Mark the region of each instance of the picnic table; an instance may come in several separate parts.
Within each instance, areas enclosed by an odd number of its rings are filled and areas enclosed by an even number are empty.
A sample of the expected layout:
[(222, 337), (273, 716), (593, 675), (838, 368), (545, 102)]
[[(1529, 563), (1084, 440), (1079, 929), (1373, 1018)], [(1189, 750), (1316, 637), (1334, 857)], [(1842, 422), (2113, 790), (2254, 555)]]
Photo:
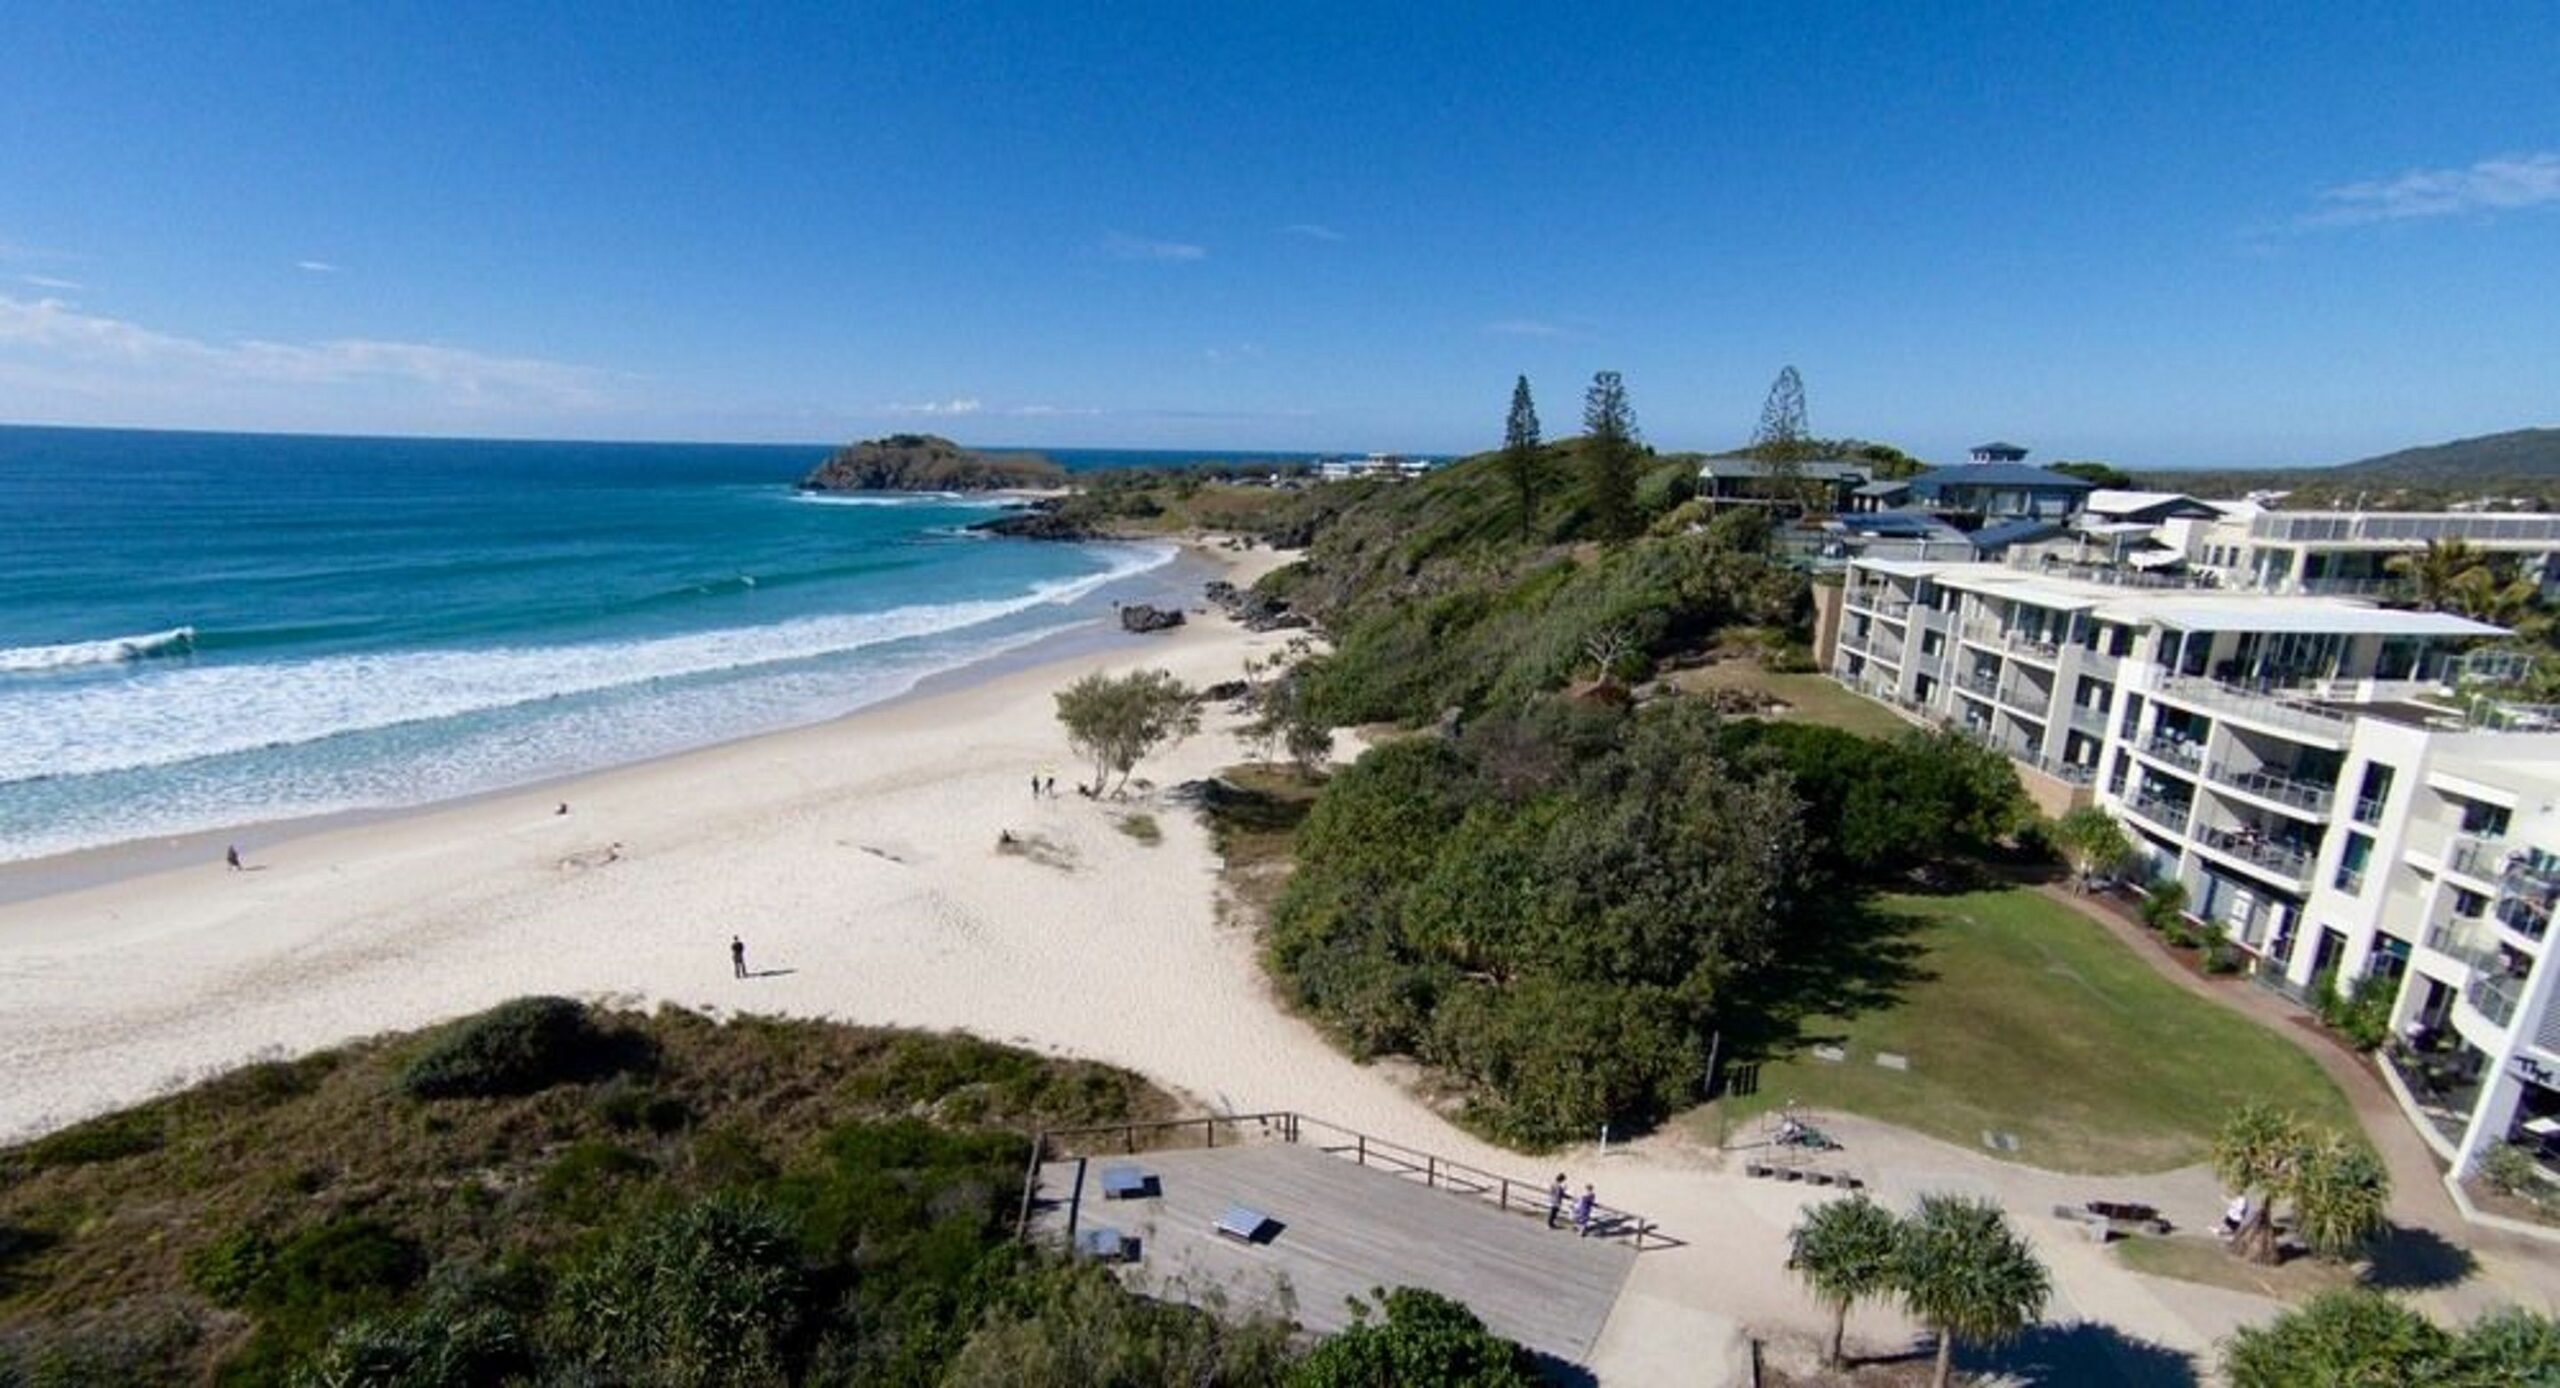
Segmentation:
[(1105, 1199), (1127, 1199), (1152, 1197), (1158, 1193), (1156, 1174), (1134, 1164), (1117, 1163), (1103, 1167), (1100, 1176), (1100, 1185)]
[(1215, 1233), (1222, 1237), (1248, 1244), (1260, 1243), (1264, 1229), (1271, 1221), (1268, 1215), (1258, 1210), (1239, 1204), (1231, 1204), (1219, 1217), (1214, 1226)]

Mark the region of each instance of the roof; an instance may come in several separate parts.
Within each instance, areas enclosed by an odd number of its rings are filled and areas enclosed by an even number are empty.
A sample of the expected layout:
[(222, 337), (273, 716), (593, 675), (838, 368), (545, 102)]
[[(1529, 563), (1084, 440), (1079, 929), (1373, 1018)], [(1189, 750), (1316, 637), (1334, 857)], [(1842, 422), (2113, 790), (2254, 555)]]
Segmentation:
[[(1773, 465), (1764, 460), (1734, 455), (1719, 455), (1705, 459), (1699, 469), (1701, 477), (1766, 478), (1774, 475)], [(1865, 465), (1841, 459), (1809, 459), (1797, 464), (1797, 475), (1806, 479), (1836, 481), (1854, 478), (1864, 482), (1872, 476), (1871, 469)]]
[(2182, 493), (2109, 489), (2102, 488), (2091, 491), (2085, 502), (2086, 510), (2112, 516), (2127, 516), (2156, 511), (2166, 513), (2153, 519), (2177, 517), (2212, 518), (2221, 514), (2216, 508), (2196, 498)]
[[(2235, 631), (2278, 633), (2408, 636), (2492, 636), (2504, 634), (2504, 629), (2451, 614), (2386, 608), (2315, 599), (2237, 595), (2229, 597), (2150, 597), (2123, 605), (2127, 620), (2148, 621), (2190, 632)], [(2115, 617), (2115, 608), (2102, 608), (2100, 617)]]
[(1911, 489), (1909, 479), (1878, 479), (1855, 489), (1855, 495), (1880, 498), (1905, 494)]
[(1962, 538), (1959, 532), (1932, 514), (1922, 511), (1888, 510), (1839, 517), (1835, 523), (1847, 532), (1875, 536), (1918, 538)]
[(1989, 463), (1933, 469), (1909, 479), (1917, 495), (1937, 495), (1947, 487), (2025, 487), (2055, 490), (2091, 491), (2096, 488), (2088, 480), (2019, 463)]
[(1972, 533), (1968, 538), (1976, 550), (1990, 550), (2047, 538), (2060, 533), (2063, 528), (2057, 523), (2046, 520), (2021, 519), (1988, 526)]
[(1975, 445), (1970, 451), (1976, 453), (1998, 453), (2013, 454), (2022, 457), (2029, 452), (2028, 448), (2003, 441), (1996, 441)]

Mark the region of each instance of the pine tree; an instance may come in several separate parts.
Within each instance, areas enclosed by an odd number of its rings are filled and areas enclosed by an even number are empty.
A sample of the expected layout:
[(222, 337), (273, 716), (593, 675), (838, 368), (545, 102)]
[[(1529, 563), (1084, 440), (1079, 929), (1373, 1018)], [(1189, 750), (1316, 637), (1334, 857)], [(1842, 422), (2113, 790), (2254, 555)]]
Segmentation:
[(1802, 467), (1812, 449), (1802, 380), (1795, 367), (1788, 365), (1783, 368), (1769, 390), (1751, 448), (1752, 455), (1765, 465), (1774, 495), (1804, 508), (1811, 507)]
[(1614, 541), (1631, 537), (1636, 530), (1635, 485), (1635, 421), (1619, 372), (1600, 371), (1587, 392), (1584, 411), (1586, 471), (1595, 526), (1602, 538)]
[(1539, 466), (1540, 428), (1527, 379), (1524, 374), (1516, 380), (1506, 424), (1503, 464), (1516, 492), (1521, 538), (1529, 538), (1533, 523)]

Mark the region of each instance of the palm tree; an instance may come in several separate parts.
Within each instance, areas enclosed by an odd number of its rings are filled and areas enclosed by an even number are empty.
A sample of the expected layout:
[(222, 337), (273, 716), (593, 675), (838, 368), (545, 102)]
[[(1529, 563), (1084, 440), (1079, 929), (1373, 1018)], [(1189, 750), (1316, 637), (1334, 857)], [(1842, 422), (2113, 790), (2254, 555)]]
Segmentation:
[(2424, 549), (2395, 556), (2385, 565), (2391, 572), (2409, 581), (2418, 604), (2426, 609), (2442, 611), (2453, 603), (2459, 582), (2467, 574), (2484, 566), (2484, 557), (2461, 538), (2429, 540)]
[(1894, 1256), (1894, 1283), (1901, 1291), (1907, 1311), (1937, 1332), (1938, 1344), (1933, 1385), (1944, 1388), (1950, 1380), (1953, 1344), (1958, 1337), (1977, 1342), (1997, 1342), (2012, 1338), (2040, 1316), (2051, 1293), (2050, 1277), (2025, 1240), (2009, 1227), (1997, 1203), (1948, 1195), (1925, 1195), (1903, 1227)]
[(1813, 1208), (1791, 1232), (1791, 1268), (1834, 1313), (1835, 1323), (1829, 1358), (1834, 1367), (1842, 1366), (1846, 1316), (1854, 1302), (1890, 1291), (1901, 1222), (1861, 1193), (1850, 1197)]
[(2307, 1144), (2303, 1127), (2291, 1114), (2263, 1104), (2250, 1104), (2235, 1111), (2214, 1139), (2212, 1154), (2214, 1169), (2224, 1186), (2248, 1198), (2248, 1214), (2230, 1240), (2233, 1253), (2255, 1262), (2273, 1264), (2280, 1260), (2271, 1207), (2275, 1199), (2292, 1187), (2295, 1165)]
[(2385, 1225), (2390, 1183), (2386, 1168), (2372, 1149), (2339, 1133), (2329, 1131), (2307, 1146), (2297, 1161), (2290, 1191), (2298, 1232), (2315, 1254), (2334, 1259), (2347, 1259), (2360, 1252)]

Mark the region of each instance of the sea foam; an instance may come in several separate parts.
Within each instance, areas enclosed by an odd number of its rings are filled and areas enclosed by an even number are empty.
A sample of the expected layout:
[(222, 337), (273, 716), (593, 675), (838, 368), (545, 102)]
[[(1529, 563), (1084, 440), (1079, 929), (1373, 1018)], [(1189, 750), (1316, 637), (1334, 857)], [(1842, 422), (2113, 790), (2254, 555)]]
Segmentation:
[(158, 632), (107, 638), (81, 642), (0, 649), (0, 673), (30, 673), (136, 661), (162, 655), (181, 654), (194, 648), (195, 628), (184, 626)]
[(1108, 566), (1097, 573), (1041, 583), (1010, 597), (908, 606), (867, 613), (803, 617), (775, 623), (624, 641), (336, 656), (273, 664), (196, 664), (107, 681), (0, 686), (0, 719), (14, 734), (0, 743), (0, 783), (158, 767), (262, 748), (299, 745), (347, 733), (458, 716), (567, 696), (810, 659), (958, 631), (1045, 605), (1067, 604), (1112, 582), (1170, 563), (1171, 547), (1133, 547), (1110, 552)]

